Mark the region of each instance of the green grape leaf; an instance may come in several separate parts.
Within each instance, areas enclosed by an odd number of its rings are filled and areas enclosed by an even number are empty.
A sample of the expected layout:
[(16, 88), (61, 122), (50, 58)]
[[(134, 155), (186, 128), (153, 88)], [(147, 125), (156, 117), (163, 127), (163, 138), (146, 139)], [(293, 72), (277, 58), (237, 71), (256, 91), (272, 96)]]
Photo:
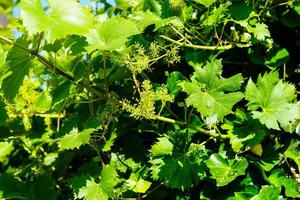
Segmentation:
[(154, 144), (150, 150), (150, 151), (154, 157), (155, 156), (170, 155), (171, 155), (173, 150), (173, 145), (169, 140), (169, 139), (165, 137), (158, 138), (158, 141)]
[(47, 111), (51, 108), (52, 100), (51, 96), (48, 95), (44, 92), (42, 92), (36, 100), (35, 104), (36, 106), (36, 110), (41, 113), (43, 113)]
[(27, 198), (24, 193), (25, 190), (26, 192), (26, 185), (22, 182), (15, 176), (11, 175), (7, 173), (1, 173), (0, 176), (0, 198), (3, 199), (12, 199), (17, 197), (20, 199), (27, 199)]
[[(151, 168), (153, 180), (157, 180), (164, 181), (168, 187), (173, 188), (187, 189), (200, 181), (205, 175), (205, 168), (204, 160), (207, 159), (206, 151), (204, 146), (199, 146), (195, 144), (190, 144), (186, 152), (181, 149), (177, 149), (179, 145), (176, 144), (180, 141), (175, 142), (168, 138), (163, 139), (161, 138), (157, 143), (153, 145), (150, 151), (153, 153), (150, 162), (152, 164)], [(170, 156), (170, 151), (172, 153)], [(185, 177), (189, 177), (188, 179)], [(166, 145), (167, 147), (163, 146)]]
[(184, 77), (181, 72), (177, 71), (173, 72), (172, 72), (168, 77), (166, 86), (171, 95), (175, 95), (175, 96), (181, 91), (181, 87), (178, 84), (180, 81), (184, 79)]
[(152, 183), (143, 179), (140, 176), (139, 178), (139, 174), (132, 173), (129, 178), (130, 179), (127, 179), (125, 184), (129, 189), (130, 190), (137, 193), (145, 193), (150, 187)]
[(58, 157), (58, 153), (49, 153), (45, 155), (43, 164), (47, 166), (49, 166), (55, 162)]
[(113, 197), (114, 189), (115, 186), (118, 182), (117, 173), (114, 168), (110, 167), (111, 166), (107, 166), (103, 168), (103, 169), (100, 176), (100, 181), (101, 182), (97, 183), (92, 179), (87, 181), (85, 186), (79, 189), (78, 198), (82, 198), (86, 200), (107, 200), (110, 198), (108, 197)]
[(89, 44), (88, 50), (96, 50), (94, 49), (105, 50), (110, 51), (117, 50), (125, 46), (125, 44), (129, 37), (140, 33), (136, 24), (133, 22), (127, 19), (125, 19), (119, 16), (114, 16), (106, 21), (99, 23), (96, 28), (91, 30), (90, 32), (86, 34), (87, 40)]
[(254, 36), (257, 40), (262, 41), (266, 39), (267, 38), (271, 37), (270, 33), (268, 29), (268, 26), (266, 24), (260, 23), (256, 23), (254, 27), (250, 26), (251, 25), (247, 26), (247, 29), (251, 34), (252, 32)]
[(249, 49), (248, 54), (251, 61), (252, 62), (256, 64), (268, 66), (270, 68), (275, 68), (283, 66), (284, 64), (285, 63), (289, 61), (290, 55), (289, 57), (289, 52), (284, 48), (278, 47), (274, 47), (272, 48), (267, 50), (257, 49)]
[(272, 171), (270, 176), (268, 178), (271, 184), (277, 187), (279, 187), (283, 186), (285, 189), (285, 195), (288, 197), (297, 198), (295, 197), (300, 197), (299, 189), (298, 186), (297, 181), (293, 178), (287, 176), (283, 169), (276, 169)]
[(193, 0), (196, 2), (205, 6), (205, 7), (209, 7), (210, 6), (218, 0)]
[(283, 127), (289, 126), (292, 121), (299, 117), (300, 113), (299, 109), (300, 107), (298, 104), (292, 103), (296, 99), (295, 88), (292, 84), (286, 83), (281, 80), (279, 80), (279, 76), (278, 72), (271, 72), (258, 77), (257, 84), (255, 85), (251, 78), (246, 87), (245, 97), (248, 101), (248, 110), (252, 111), (252, 115), (254, 119), (257, 119), (269, 129), (273, 129), (280, 130), (279, 124)]
[(284, 48), (275, 48), (268, 54), (270, 55), (266, 56), (264, 64), (267, 66), (271, 67), (273, 68), (282, 66), (284, 63), (288, 62), (289, 58), (289, 52)]
[(4, 162), (10, 154), (14, 149), (14, 147), (11, 143), (7, 142), (0, 142), (0, 163)]
[(215, 179), (217, 182), (217, 186), (224, 186), (228, 184), (238, 177), (238, 176), (246, 174), (245, 173), (245, 171), (248, 166), (248, 162), (245, 158), (233, 159), (228, 159), (224, 156), (219, 154), (212, 154), (208, 160), (207, 159), (206, 164), (209, 169), (212, 176), (211, 178)]
[(300, 141), (293, 139), (290, 144), (288, 148), (284, 153), (284, 155), (286, 158), (290, 158), (290, 159), (294, 160), (294, 161), (298, 166), (299, 169), (300, 167)]
[(257, 119), (253, 119), (250, 114), (238, 108), (235, 112), (236, 119), (231, 121), (227, 120), (222, 126), (222, 129), (227, 130), (229, 138), (230, 138), (230, 143), (232, 147), (235, 152), (238, 152), (246, 147), (248, 147), (252, 148), (258, 144), (262, 142), (262, 141), (268, 133), (264, 126)]
[(232, 4), (229, 2), (223, 4), (218, 7), (213, 8), (211, 12), (210, 12), (208, 16), (206, 15), (202, 15), (200, 19), (203, 20), (203, 25), (208, 26), (213, 26), (221, 22), (223, 20), (221, 20), (225, 15), (225, 14), (228, 9), (226, 8)]
[[(14, 99), (18, 92), (20, 87), (23, 83), (23, 81), (25, 77), (29, 72), (29, 70), (32, 65), (32, 58), (31, 54), (16, 46), (13, 46), (8, 53), (6, 58), (7, 66), (7, 71), (6, 78), (3, 80), (2, 85), (2, 91), (3, 89), (4, 96), (7, 100), (11, 101)], [(27, 48), (29, 44), (24, 37), (22, 37), (16, 41), (16, 45), (17, 44), (24, 47), (25, 48)]]
[(137, 24), (140, 29), (143, 30), (150, 25), (154, 24), (162, 20), (159, 16), (149, 10), (145, 12), (141, 11), (137, 12), (133, 18), (136, 20), (137, 20)]
[(238, 2), (233, 2), (233, 3), (228, 9), (231, 17), (236, 20), (240, 21), (247, 20), (252, 12), (254, 11), (251, 6), (249, 6), (243, 1), (236, 1)]
[(279, 164), (282, 159), (282, 156), (278, 153), (276, 149), (275, 144), (274, 142), (269, 142), (265, 145), (263, 145), (263, 152), (260, 158), (255, 162), (265, 171), (269, 171), (273, 169), (277, 164)]
[(180, 19), (181, 18), (175, 17), (165, 18), (163, 19), (154, 13), (148, 10), (146, 12), (140, 11), (135, 13), (135, 16), (132, 18), (137, 21), (137, 25), (141, 31), (142, 30), (143, 30), (150, 25), (155, 25), (155, 30), (159, 30), (158, 29), (167, 25), (170, 24), (174, 25), (176, 27), (182, 27), (183, 25)]
[(73, 0), (48, 0), (49, 4), (49, 13), (46, 13), (43, 8), (40, 0), (22, 0), (19, 5), (19, 8), (21, 8), (21, 17), (25, 26), (30, 34), (32, 34), (44, 32), (51, 43), (58, 39), (62, 38), (68, 35), (75, 34), (82, 35), (88, 32), (93, 26), (93, 18), (91, 13), (85, 8), (77, 2)]
[(300, 15), (300, 2), (296, 1), (294, 1), (293, 5), (293, 9)]
[(85, 144), (88, 144), (90, 139), (90, 135), (97, 129), (86, 129), (80, 132), (78, 132), (78, 129), (73, 129), (70, 133), (64, 136), (64, 137), (60, 139), (59, 144), (60, 149), (63, 150), (73, 149), (75, 148), (79, 149), (79, 147)]
[(85, 187), (87, 181), (89, 181), (90, 177), (91, 176), (85, 175), (79, 175), (72, 177), (69, 182), (69, 185), (70, 187), (73, 191), (74, 197), (77, 198), (78, 198), (78, 194), (80, 189), (81, 188)]
[(26, 198), (33, 200), (38, 200), (42, 199), (49, 200), (56, 200), (57, 198), (57, 194), (55, 191), (55, 187), (53, 179), (50, 176), (44, 175), (40, 176), (39, 175), (38, 179), (33, 182), (29, 183), (26, 187), (26, 192), (28, 189), (28, 197)]
[(266, 185), (268, 186), (262, 186), (261, 190), (260, 190), (259, 194), (255, 195), (251, 200), (279, 200), (283, 198), (280, 195), (280, 191), (281, 191), (279, 187), (272, 186)]
[(239, 187), (235, 188), (239, 190), (234, 192), (234, 197), (231, 197), (226, 200), (248, 200), (250, 199), (257, 194), (258, 194), (259, 190), (259, 189), (255, 184), (253, 177), (251, 177), (250, 173), (247, 173), (246, 177), (241, 181), (238, 184)]
[(61, 82), (53, 89), (51, 94), (52, 98), (52, 108), (57, 111), (60, 112), (62, 111), (63, 103), (69, 96), (70, 94), (70, 90), (72, 83), (72, 82), (68, 80), (65, 80)]
[(102, 148), (101, 148), (103, 152), (106, 152), (111, 150), (111, 148), (113, 145), (117, 137), (117, 133), (116, 132), (112, 132), (109, 137), (105, 142), (105, 143)]
[(211, 62), (206, 64), (203, 68), (199, 66), (195, 66), (195, 71), (191, 79), (193, 82), (184, 81), (179, 84), (183, 89), (189, 96), (186, 100), (186, 105), (195, 107), (200, 113), (203, 118), (209, 118), (216, 117), (218, 121), (222, 121), (224, 117), (228, 114), (232, 112), (232, 107), (243, 98), (243, 94), (240, 92), (233, 92), (240, 88), (241, 83), (243, 82), (243, 77), (239, 74), (235, 75), (227, 79), (221, 77), (222, 71), (222, 67), (221, 60), (215, 60)]

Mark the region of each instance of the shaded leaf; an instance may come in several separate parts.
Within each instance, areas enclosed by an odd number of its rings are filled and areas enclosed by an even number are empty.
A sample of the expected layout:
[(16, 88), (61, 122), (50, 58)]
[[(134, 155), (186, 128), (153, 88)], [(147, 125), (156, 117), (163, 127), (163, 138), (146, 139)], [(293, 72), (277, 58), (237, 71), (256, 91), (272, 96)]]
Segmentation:
[(258, 119), (252, 119), (252, 118), (249, 113), (247, 113), (241, 109), (237, 109), (235, 113), (235, 120), (230, 120), (232, 121), (227, 120), (225, 124), (221, 125), (223, 129), (227, 130), (229, 138), (230, 138), (230, 143), (234, 151), (237, 152), (246, 147), (248, 147), (252, 148), (262, 142), (262, 141), (268, 133), (265, 129), (263, 125), (262, 126)]
[(44, 175), (42, 176), (41, 176), (35, 181), (28, 184), (25, 191), (27, 191), (28, 195), (28, 199), (35, 200), (45, 199), (46, 200), (56, 200), (57, 198), (57, 193), (56, 193), (53, 179), (49, 176)]
[(5, 125), (6, 121), (8, 118), (8, 116), (7, 111), (5, 107), (7, 106), (5, 104), (1, 99), (0, 97), (0, 126), (1, 126)]
[(271, 184), (277, 187), (279, 187), (283, 186), (285, 189), (285, 195), (288, 197), (297, 198), (295, 197), (300, 197), (300, 195), (297, 181), (293, 178), (292, 177), (288, 177), (286, 173), (282, 170), (284, 169), (277, 169), (272, 171), (270, 177), (269, 175), (269, 180)]
[(282, 159), (282, 158), (278, 152), (277, 151), (275, 147), (275, 143), (274, 142), (270, 142), (266, 145), (263, 145), (263, 153), (260, 158), (257, 162), (262, 169), (266, 171), (269, 171), (275, 167)]
[[(4, 96), (7, 100), (12, 101), (18, 93), (19, 89), (22, 84), (25, 77), (29, 72), (29, 70), (32, 64), (32, 59), (31, 54), (16, 46), (13, 46), (8, 53), (6, 58), (7, 66), (7, 73), (6, 77), (3, 81), (2, 84), (2, 88), (4, 95)], [(21, 38), (16, 41), (16, 45), (17, 44), (24, 47), (24, 48), (28, 48), (29, 42), (27, 42), (25, 38)]]
[(168, 77), (166, 87), (167, 85), (167, 88), (171, 95), (175, 95), (175, 96), (181, 91), (181, 87), (178, 84), (180, 81), (184, 79), (184, 76), (180, 73), (182, 72), (176, 71), (174, 72), (172, 72)]
[[(152, 164), (151, 168), (153, 180), (157, 180), (164, 181), (168, 187), (173, 188), (187, 189), (200, 181), (205, 175), (205, 170), (206, 168), (204, 162), (207, 158), (206, 151), (204, 146), (199, 146), (196, 144), (191, 144), (186, 146), (186, 152), (183, 146), (187, 141), (183, 141), (185, 136), (180, 133), (172, 133), (170, 138), (160, 139), (156, 144), (152, 146), (150, 152), (153, 152), (150, 162)], [(189, 177), (188, 179), (185, 177)]]
[(284, 153), (284, 155), (286, 158), (290, 158), (290, 159), (294, 160), (294, 161), (298, 166), (300, 169), (300, 141), (293, 139), (290, 144), (288, 148)]

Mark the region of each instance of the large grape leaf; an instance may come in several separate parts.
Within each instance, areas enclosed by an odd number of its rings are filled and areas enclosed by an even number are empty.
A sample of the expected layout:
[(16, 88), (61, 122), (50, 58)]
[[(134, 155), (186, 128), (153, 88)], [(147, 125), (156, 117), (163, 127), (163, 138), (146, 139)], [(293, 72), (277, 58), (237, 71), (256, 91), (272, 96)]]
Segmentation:
[(92, 29), (87, 35), (86, 33), (87, 40), (90, 46), (87, 48), (90, 50), (96, 50), (94, 49), (113, 51), (111, 50), (116, 50), (123, 47), (128, 37), (140, 33), (136, 24), (133, 22), (129, 20), (123, 18), (119, 16), (115, 16), (105, 21), (98, 24), (96, 28)]
[(85, 186), (79, 189), (79, 193), (78, 196), (79, 198), (83, 198), (86, 200), (108, 200), (109, 197), (113, 197), (114, 189), (115, 186), (118, 182), (117, 173), (114, 168), (110, 166), (107, 166), (103, 168), (103, 169), (100, 176), (100, 181), (101, 182), (97, 183), (92, 179), (93, 180), (88, 180)]
[(261, 143), (267, 134), (268, 136), (268, 131), (257, 119), (253, 119), (250, 114), (241, 109), (237, 109), (235, 112), (235, 119), (233, 120), (226, 120), (225, 124), (222, 125), (222, 129), (227, 130), (230, 141), (232, 148), (235, 152), (239, 152), (240, 150), (244, 150), (245, 147), (249, 147), (252, 148)]
[[(4, 96), (7, 100), (12, 101), (17, 94), (21, 85), (22, 85), (23, 81), (25, 77), (29, 72), (29, 70), (32, 64), (32, 58), (31, 54), (23, 50), (16, 46), (13, 46), (8, 53), (6, 59), (6, 74), (4, 79), (2, 83), (2, 88), (4, 95)], [(16, 41), (16, 44), (22, 46), (26, 48), (29, 44), (24, 37), (22, 37)]]
[[(195, 144), (190, 144), (189, 146), (184, 142), (180, 145), (180, 141), (184, 141), (180, 132), (175, 134), (170, 138), (164, 137), (160, 138), (152, 147), (150, 151), (152, 156), (150, 162), (152, 164), (151, 168), (153, 180), (157, 180), (164, 181), (166, 185), (171, 188), (187, 189), (201, 180), (205, 175), (205, 170), (206, 168), (204, 162), (208, 157), (205, 150), (204, 146), (199, 146)], [(187, 148), (185, 151), (185, 147), (181, 146), (182, 144), (186, 144)], [(174, 140), (174, 137), (178, 137), (178, 138)]]
[(22, 9), (21, 13), (21, 17), (25, 26), (30, 34), (45, 32), (46, 36), (48, 37), (50, 42), (52, 42), (57, 39), (62, 38), (67, 35), (76, 34), (81, 35), (87, 33), (89, 29), (93, 27), (93, 18), (91, 13), (85, 8), (77, 2), (73, 0), (48, 0), (49, 6), (49, 12), (46, 13), (43, 8), (40, 0), (22, 0), (18, 6)]
[(245, 158), (233, 159), (229, 159), (224, 156), (220, 154), (212, 154), (208, 160), (207, 159), (206, 164), (209, 169), (212, 176), (211, 178), (215, 179), (217, 182), (217, 186), (224, 186), (228, 184), (238, 177), (238, 176), (246, 174), (245, 173), (245, 171), (248, 166), (248, 162)]
[(88, 144), (90, 137), (90, 135), (96, 130), (94, 129), (86, 129), (80, 132), (79, 133), (77, 129), (73, 129), (70, 133), (64, 136), (64, 137), (60, 139), (59, 144), (61, 150), (68, 149), (72, 149), (76, 148), (79, 149), (79, 147), (85, 144)]
[(214, 61), (207, 63), (203, 68), (199, 66), (195, 66), (195, 71), (191, 79), (193, 82), (184, 81), (179, 84), (183, 89), (189, 96), (186, 100), (186, 105), (195, 107), (201, 114), (202, 118), (211, 117), (216, 117), (219, 122), (223, 120), (224, 116), (232, 112), (232, 107), (239, 101), (243, 98), (243, 94), (240, 92), (232, 92), (239, 89), (241, 84), (243, 81), (242, 75), (238, 74), (226, 79), (221, 76), (222, 72), (222, 67), (221, 60), (214, 60)]
[(280, 130), (279, 123), (283, 128), (289, 126), (289, 123), (300, 117), (300, 108), (299, 104), (293, 103), (296, 98), (295, 87), (291, 84), (284, 82), (279, 79), (279, 75), (277, 71), (258, 76), (257, 85), (250, 79), (247, 84), (246, 89), (245, 98), (249, 101), (247, 105), (249, 110), (252, 111), (252, 115), (254, 119), (258, 119), (262, 124), (266, 125), (267, 128), (272, 129)]

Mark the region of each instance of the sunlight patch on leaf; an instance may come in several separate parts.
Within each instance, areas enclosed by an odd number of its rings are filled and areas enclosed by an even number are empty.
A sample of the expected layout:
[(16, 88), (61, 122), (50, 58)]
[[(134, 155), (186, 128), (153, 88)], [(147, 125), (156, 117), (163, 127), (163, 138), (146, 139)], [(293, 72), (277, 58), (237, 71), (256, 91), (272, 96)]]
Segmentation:
[(86, 129), (80, 132), (79, 133), (78, 129), (73, 129), (70, 133), (61, 138), (59, 142), (59, 146), (61, 150), (75, 149), (75, 148), (79, 149), (79, 147), (83, 145), (88, 144), (90, 139), (90, 135), (96, 130), (94, 129)]

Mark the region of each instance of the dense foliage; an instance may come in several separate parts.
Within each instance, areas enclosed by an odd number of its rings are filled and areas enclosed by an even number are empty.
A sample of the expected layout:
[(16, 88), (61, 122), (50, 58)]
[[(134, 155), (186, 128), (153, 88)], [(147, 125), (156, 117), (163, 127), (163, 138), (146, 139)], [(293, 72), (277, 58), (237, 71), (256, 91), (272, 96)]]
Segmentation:
[(99, 0), (82, 1), (69, 0), (0, 0), (0, 11), (9, 21), (0, 28), (0, 199), (77, 199), (96, 200), (119, 199), (222, 199), (238, 200), (295, 199), (300, 198), (300, 103), (299, 98), (300, 56), (300, 2), (293, 0), (122, 0), (111, 1)]

